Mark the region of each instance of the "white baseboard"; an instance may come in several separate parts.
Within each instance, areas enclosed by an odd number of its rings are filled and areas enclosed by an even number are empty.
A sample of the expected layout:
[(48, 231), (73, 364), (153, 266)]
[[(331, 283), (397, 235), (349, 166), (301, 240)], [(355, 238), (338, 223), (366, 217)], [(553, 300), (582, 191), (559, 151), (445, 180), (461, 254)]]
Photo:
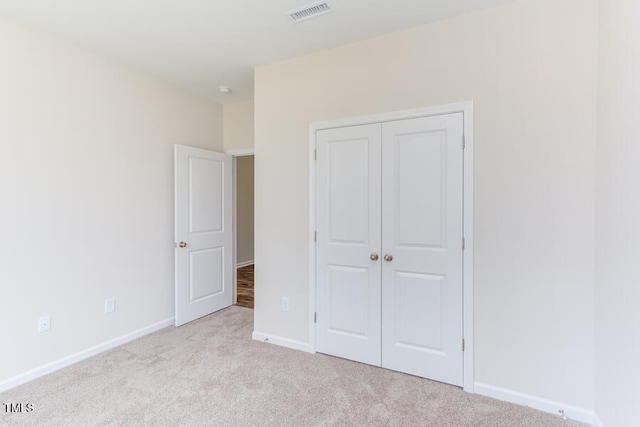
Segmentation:
[(269, 343), (288, 348), (306, 352), (313, 353), (310, 344), (308, 343), (298, 341), (271, 335), (258, 332), (254, 331), (252, 334), (252, 338), (257, 341), (260, 341)]
[(530, 395), (486, 384), (478, 383), (474, 383), (474, 392), (485, 396), (527, 407), (560, 416), (561, 409), (566, 416), (570, 419), (594, 425), (598, 425), (596, 422), (597, 418), (596, 414), (590, 410)]
[(105, 342), (89, 348), (55, 361), (0, 382), (0, 392), (3, 392), (53, 372), (59, 370), (100, 353), (111, 349), (174, 324), (174, 318), (170, 318)]
[(236, 264), (236, 268), (241, 268), (247, 266), (252, 265), (254, 264), (254, 260), (250, 260), (245, 262), (239, 263)]

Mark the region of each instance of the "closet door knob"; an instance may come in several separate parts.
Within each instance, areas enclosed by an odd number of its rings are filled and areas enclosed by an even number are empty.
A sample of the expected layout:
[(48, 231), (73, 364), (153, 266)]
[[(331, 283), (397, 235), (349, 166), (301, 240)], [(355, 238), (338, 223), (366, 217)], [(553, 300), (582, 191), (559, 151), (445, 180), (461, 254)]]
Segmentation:
[(374, 252), (375, 253), (371, 253), (370, 258), (373, 261), (377, 261), (379, 259), (379, 255), (378, 254)]
[(181, 248), (183, 248), (187, 246), (187, 243), (183, 241), (182, 241), (177, 245)]
[(383, 259), (388, 262), (392, 261), (393, 260), (393, 256), (392, 255), (387, 253), (388, 254), (385, 254)]

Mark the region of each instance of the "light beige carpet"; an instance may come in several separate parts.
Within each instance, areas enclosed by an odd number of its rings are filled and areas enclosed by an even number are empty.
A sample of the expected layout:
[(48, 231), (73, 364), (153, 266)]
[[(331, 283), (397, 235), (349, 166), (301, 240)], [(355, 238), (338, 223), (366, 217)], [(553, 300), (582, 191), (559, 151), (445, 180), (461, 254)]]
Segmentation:
[(33, 412), (9, 414), (0, 405), (0, 425), (23, 426), (325, 426), (536, 426), (579, 426), (583, 424), (563, 420), (557, 416), (467, 393), (458, 388), (370, 366), (323, 355), (313, 355), (251, 340), (253, 310), (232, 307), (178, 328), (170, 327), (1, 394), (0, 403), (33, 403)]

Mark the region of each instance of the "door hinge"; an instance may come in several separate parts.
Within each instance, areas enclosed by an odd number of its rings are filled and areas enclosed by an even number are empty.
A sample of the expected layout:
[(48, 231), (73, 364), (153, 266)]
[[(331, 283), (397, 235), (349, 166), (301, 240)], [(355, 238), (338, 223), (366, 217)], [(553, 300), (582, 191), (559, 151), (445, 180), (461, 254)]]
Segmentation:
[(463, 235), (462, 242), (462, 249), (464, 252), (466, 243), (465, 241), (465, 237)]
[(314, 312), (314, 323), (317, 323), (317, 312)]
[(464, 353), (465, 349), (465, 341), (463, 337), (462, 342), (462, 350)]
[(317, 242), (317, 231), (314, 231), (314, 242)]
[(314, 149), (314, 160), (317, 160), (317, 151), (318, 150)]
[(464, 134), (463, 133), (462, 140), (462, 149), (464, 150), (466, 147), (466, 139)]

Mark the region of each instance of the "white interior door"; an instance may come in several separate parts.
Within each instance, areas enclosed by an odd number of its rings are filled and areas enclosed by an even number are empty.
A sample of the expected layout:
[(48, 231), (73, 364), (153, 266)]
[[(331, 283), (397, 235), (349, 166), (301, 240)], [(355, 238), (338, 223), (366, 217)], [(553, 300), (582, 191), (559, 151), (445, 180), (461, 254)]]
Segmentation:
[(374, 254), (380, 253), (380, 213), (381, 203), (380, 170), (381, 135), (379, 124), (318, 131), (317, 136), (317, 155), (318, 159), (317, 180), (317, 262), (318, 268), (316, 344), (317, 351), (370, 364), (381, 365), (380, 261)]
[(382, 247), (382, 366), (388, 368), (460, 386), (463, 381), (463, 284), (462, 280), (463, 196), (463, 113), (436, 116), (389, 122), (382, 126), (382, 218)]
[(232, 305), (232, 255), (232, 156), (192, 147), (175, 145), (175, 267), (176, 271), (175, 284), (175, 324), (178, 326), (226, 307)]

